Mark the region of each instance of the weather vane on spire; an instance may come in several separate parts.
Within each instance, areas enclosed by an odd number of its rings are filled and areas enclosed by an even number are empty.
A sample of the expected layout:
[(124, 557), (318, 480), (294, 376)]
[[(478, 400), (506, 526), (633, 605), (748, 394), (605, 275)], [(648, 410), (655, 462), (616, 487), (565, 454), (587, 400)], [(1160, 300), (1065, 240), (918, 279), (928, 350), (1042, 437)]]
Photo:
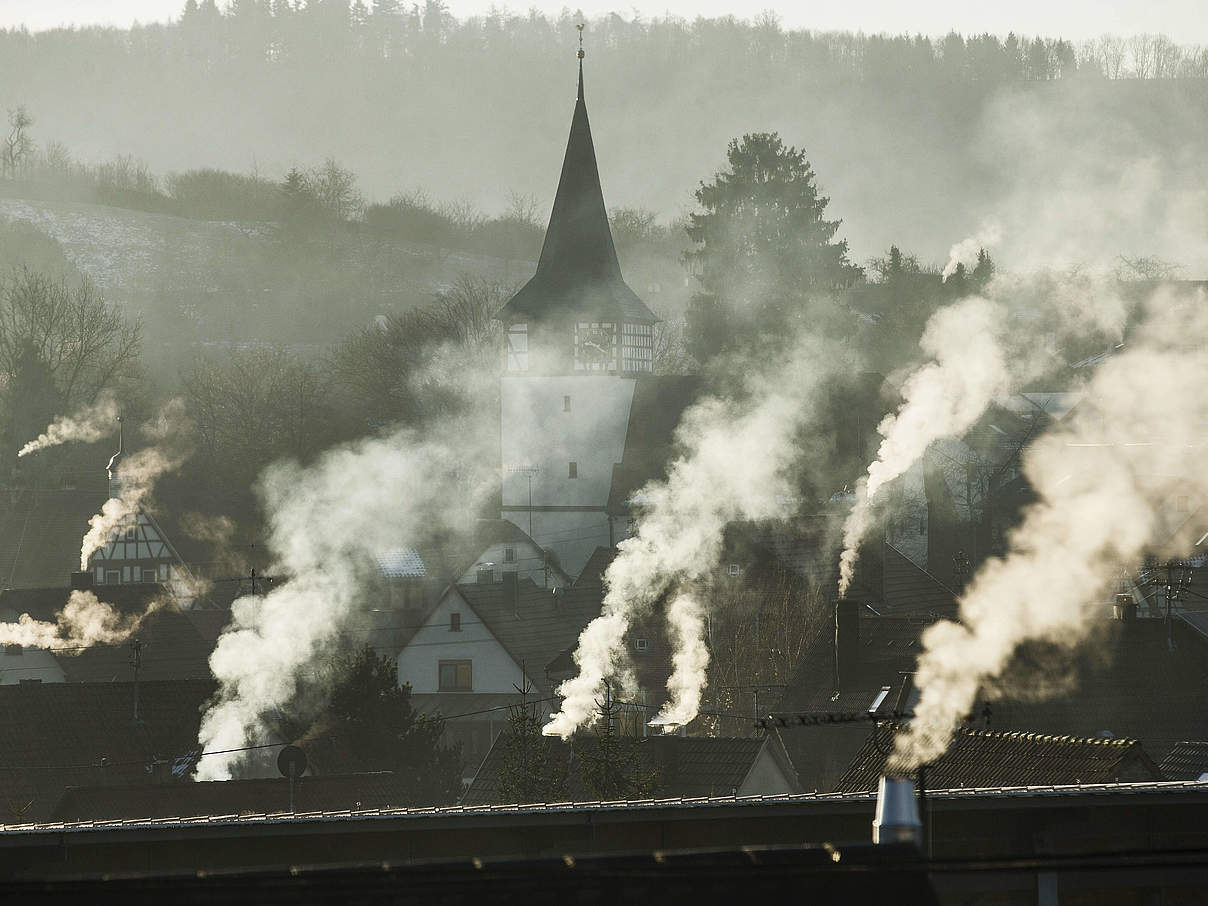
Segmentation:
[(579, 60), (581, 60), (586, 56), (583, 47), (583, 32), (585, 27), (585, 23), (579, 23), (576, 27), (579, 33), (579, 47), (577, 55)]

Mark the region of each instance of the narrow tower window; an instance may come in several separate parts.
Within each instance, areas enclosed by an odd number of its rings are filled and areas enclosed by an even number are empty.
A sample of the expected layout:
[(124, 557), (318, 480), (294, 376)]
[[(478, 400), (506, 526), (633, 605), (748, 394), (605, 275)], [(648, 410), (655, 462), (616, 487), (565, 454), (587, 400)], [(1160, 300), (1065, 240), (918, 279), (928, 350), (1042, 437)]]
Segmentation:
[(571, 398), (568, 394), (563, 397), (563, 412), (571, 412)]
[(578, 475), (577, 462), (569, 462), (568, 478), (572, 479), (577, 479)]

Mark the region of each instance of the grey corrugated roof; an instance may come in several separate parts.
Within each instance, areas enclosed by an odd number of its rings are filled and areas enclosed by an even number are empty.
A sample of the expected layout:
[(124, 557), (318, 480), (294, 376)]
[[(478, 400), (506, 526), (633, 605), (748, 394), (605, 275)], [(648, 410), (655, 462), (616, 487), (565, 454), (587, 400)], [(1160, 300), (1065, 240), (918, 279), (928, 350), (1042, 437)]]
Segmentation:
[[(127, 819), (184, 818), (213, 815), (259, 814), (286, 809), (290, 800), (289, 781), (283, 777), (203, 782), (182, 781), (167, 783), (68, 788), (53, 810), (52, 820), (65, 822)], [(293, 794), (297, 811), (334, 811), (346, 808), (361, 809), (403, 807), (407, 805), (406, 784), (398, 774), (383, 772), (318, 776), (304, 775), (295, 782)]]
[[(180, 828), (207, 826), (292, 824), (409, 819), (418, 820), (476, 816), (586, 814), (616, 811), (647, 811), (693, 809), (741, 809), (755, 807), (792, 807), (834, 803), (871, 804), (875, 795), (870, 792), (850, 793), (800, 793), (743, 796), (687, 797), (608, 802), (584, 801), (514, 805), (468, 805), (417, 808), (351, 809), (299, 813), (271, 812), (258, 814), (205, 816), (189, 819), (178, 818), (0, 824), (0, 834), (12, 836), (31, 834), (120, 830)], [(928, 789), (928, 798), (939, 800), (1019, 799), (1067, 799), (1188, 794), (1208, 800), (1208, 782), (1172, 782), (1102, 783), (956, 789)]]

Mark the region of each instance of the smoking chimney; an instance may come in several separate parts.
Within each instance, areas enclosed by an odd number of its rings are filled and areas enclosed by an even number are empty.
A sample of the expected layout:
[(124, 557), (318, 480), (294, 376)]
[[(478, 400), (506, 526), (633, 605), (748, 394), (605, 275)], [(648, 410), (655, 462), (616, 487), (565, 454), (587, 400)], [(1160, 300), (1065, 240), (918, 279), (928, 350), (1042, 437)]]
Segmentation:
[(107, 473), (109, 489), (109, 497), (114, 498), (120, 495), (119, 480), (117, 474), (123, 455), (123, 418), (119, 415), (117, 420), (119, 431), (118, 449), (111, 457), (107, 466)]
[(834, 657), (835, 661), (834, 680), (835, 691), (840, 691), (851, 688), (855, 680), (858, 667), (859, 653), (859, 602), (849, 599), (840, 599), (835, 603), (834, 616)]
[(1137, 615), (1137, 606), (1131, 594), (1125, 593), (1120, 593), (1115, 596), (1115, 601), (1113, 605), (1113, 614), (1115, 619), (1122, 622), (1135, 622)]
[(87, 590), (91, 588), (93, 583), (92, 573), (88, 571), (73, 571), (70, 576), (70, 588), (73, 590)]
[(922, 828), (915, 793), (914, 783), (909, 780), (881, 776), (879, 782), (875, 815), (873, 823), (873, 843), (878, 845), (908, 843), (919, 846), (922, 838)]

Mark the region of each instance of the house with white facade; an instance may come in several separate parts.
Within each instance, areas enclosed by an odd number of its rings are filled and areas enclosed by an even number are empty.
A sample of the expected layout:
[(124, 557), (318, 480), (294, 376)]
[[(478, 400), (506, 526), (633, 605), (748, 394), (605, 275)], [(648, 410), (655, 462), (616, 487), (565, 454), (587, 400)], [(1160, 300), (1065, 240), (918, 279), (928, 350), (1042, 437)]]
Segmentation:
[(600, 612), (601, 594), (599, 587), (546, 589), (512, 571), (499, 582), (475, 582), (451, 585), (423, 622), (404, 642), (397, 659), (399, 683), (411, 685), (413, 706), (422, 713), (439, 713), (445, 718), (447, 739), (462, 742), (463, 754), (470, 769), (476, 766), (507, 722), (507, 709), (519, 701), (521, 690), (552, 705), (554, 682), (545, 669), (561, 654), (574, 645), (582, 629)]

